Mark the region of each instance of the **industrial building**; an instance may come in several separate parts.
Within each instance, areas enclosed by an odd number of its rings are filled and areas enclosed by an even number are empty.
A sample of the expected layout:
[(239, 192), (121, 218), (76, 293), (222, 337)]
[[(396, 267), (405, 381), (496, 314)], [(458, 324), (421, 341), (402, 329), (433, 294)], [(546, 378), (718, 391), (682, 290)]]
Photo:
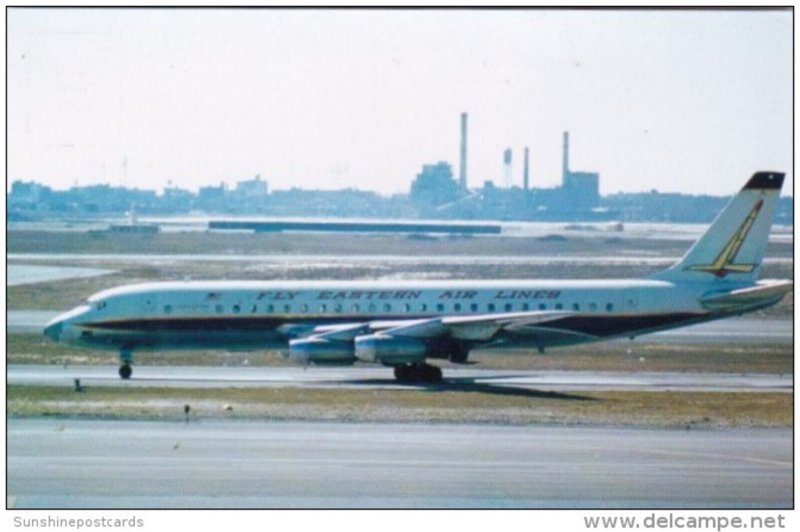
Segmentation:
[(562, 183), (560, 187), (550, 188), (528, 189), (527, 162), (524, 181), (526, 185), (524, 191), (527, 214), (523, 214), (519, 219), (528, 220), (550, 220), (583, 218), (584, 219), (599, 219), (612, 217), (612, 213), (600, 209), (599, 173), (583, 171), (574, 171), (570, 169), (569, 160), (570, 143), (569, 132), (563, 132), (562, 164)]
[[(421, 214), (431, 214), (436, 209), (453, 202), (464, 196), (467, 190), (454, 180), (450, 164), (441, 161), (435, 164), (429, 164), (423, 165), (422, 171), (417, 175), (411, 187), (409, 197), (412, 203), (420, 210)], [(462, 171), (464, 169), (462, 160)], [(462, 183), (464, 178), (462, 173)]]
[(510, 147), (503, 151), (503, 162), (502, 187), (496, 186), (492, 180), (485, 180), (482, 188), (469, 190), (468, 185), (467, 160), (468, 113), (462, 113), (460, 117), (460, 131), (459, 176), (457, 182), (453, 177), (450, 165), (445, 162), (425, 165), (412, 184), (409, 199), (423, 217), (433, 215), (439, 217), (473, 219), (533, 220), (586, 219), (592, 220), (612, 217), (612, 213), (600, 209), (599, 173), (571, 170), (569, 163), (569, 132), (563, 132), (562, 173), (562, 183), (560, 187), (550, 188), (530, 188), (530, 151), (528, 147), (524, 147), (523, 170), (523, 189), (511, 186), (513, 170), (513, 152)]
[(563, 132), (563, 153), (562, 184), (564, 199), (571, 203), (572, 210), (577, 212), (588, 211), (594, 209), (598, 206), (600, 197), (599, 192), (599, 174), (594, 172), (576, 171), (569, 170), (569, 132)]

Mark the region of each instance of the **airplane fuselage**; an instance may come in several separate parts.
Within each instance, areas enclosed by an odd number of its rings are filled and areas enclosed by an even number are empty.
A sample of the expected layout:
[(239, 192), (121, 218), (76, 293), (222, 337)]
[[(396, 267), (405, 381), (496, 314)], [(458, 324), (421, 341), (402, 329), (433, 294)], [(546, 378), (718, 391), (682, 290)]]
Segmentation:
[[(306, 335), (322, 324), (334, 324), (429, 319), (438, 316), (461, 316), (539, 311), (544, 312), (564, 312), (570, 330), (586, 333), (586, 337), (614, 338), (642, 334), (722, 316), (703, 307), (699, 299), (711, 290), (708, 283), (674, 283), (656, 280), (512, 281), (366, 282), (257, 282), (237, 281), (152, 283), (127, 286), (98, 293), (48, 334), (63, 342), (90, 347), (140, 349), (216, 347), (235, 349), (286, 347), (288, 339)], [(539, 330), (528, 336), (524, 328), (514, 332), (516, 346), (526, 342), (541, 347), (581, 343), (581, 334), (544, 336)], [(739, 288), (741, 284), (720, 282), (718, 288), (728, 290)], [(548, 327), (557, 330), (561, 324), (557, 321)]]

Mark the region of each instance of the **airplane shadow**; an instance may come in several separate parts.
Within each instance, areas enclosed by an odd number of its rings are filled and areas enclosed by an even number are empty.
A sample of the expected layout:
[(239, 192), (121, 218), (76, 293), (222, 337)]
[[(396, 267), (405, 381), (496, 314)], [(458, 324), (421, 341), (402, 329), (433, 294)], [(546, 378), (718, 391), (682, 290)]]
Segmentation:
[[(382, 385), (405, 388), (433, 393), (450, 392), (456, 391), (461, 392), (479, 393), (503, 396), (522, 397), (540, 399), (547, 399), (577, 401), (596, 401), (597, 399), (592, 397), (570, 393), (540, 390), (505, 384), (493, 384), (485, 382), (476, 382), (476, 378), (450, 378), (438, 383), (400, 383), (393, 379), (362, 379), (343, 381), (349, 384), (358, 385)], [(481, 378), (482, 381), (491, 380), (488, 378)], [(506, 378), (502, 376), (493, 378), (501, 379)]]

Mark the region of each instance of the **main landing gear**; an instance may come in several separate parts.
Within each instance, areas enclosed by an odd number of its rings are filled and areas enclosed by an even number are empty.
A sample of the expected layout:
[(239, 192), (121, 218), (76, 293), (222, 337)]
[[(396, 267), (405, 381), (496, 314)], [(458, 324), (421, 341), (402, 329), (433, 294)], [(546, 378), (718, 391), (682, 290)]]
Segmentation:
[(428, 383), (438, 383), (442, 381), (442, 372), (439, 367), (422, 363), (424, 364), (416, 364), (397, 366), (394, 369), (395, 378), (400, 382), (405, 383), (413, 383), (417, 382)]
[(119, 369), (119, 376), (124, 380), (129, 380), (132, 374), (132, 370), (131, 365), (133, 361), (133, 354), (131, 350), (122, 350), (120, 353), (120, 359), (122, 363), (121, 367)]

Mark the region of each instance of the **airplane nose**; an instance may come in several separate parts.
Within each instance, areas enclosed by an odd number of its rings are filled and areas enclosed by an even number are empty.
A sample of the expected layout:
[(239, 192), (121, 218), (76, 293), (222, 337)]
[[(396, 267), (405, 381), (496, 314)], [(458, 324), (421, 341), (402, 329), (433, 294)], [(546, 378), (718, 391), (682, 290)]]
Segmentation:
[(88, 305), (81, 305), (69, 311), (59, 315), (47, 323), (43, 331), (44, 335), (56, 342), (69, 342), (77, 332), (73, 325), (80, 324), (80, 320), (85, 320), (87, 315), (91, 309)]
[(50, 322), (44, 329), (44, 334), (52, 340), (58, 342), (62, 332), (63, 328), (63, 321), (59, 320)]

